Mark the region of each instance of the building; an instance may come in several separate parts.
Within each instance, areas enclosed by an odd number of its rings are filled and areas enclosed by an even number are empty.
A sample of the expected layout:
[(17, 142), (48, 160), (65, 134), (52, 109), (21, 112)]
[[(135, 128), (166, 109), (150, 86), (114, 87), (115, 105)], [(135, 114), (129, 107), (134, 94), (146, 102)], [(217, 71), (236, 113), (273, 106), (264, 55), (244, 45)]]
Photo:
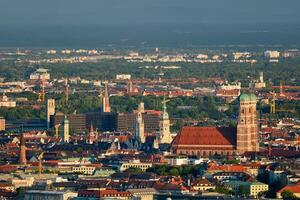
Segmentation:
[(156, 192), (157, 191), (153, 188), (137, 188), (135, 189), (130, 189), (126, 190), (129, 191), (132, 195), (132, 200), (152, 200), (155, 198), (153, 197)]
[(144, 114), (144, 104), (145, 103), (141, 102), (138, 107), (138, 112), (136, 117), (134, 133), (134, 137), (139, 143), (143, 143), (145, 142), (144, 125), (144, 121), (142, 115), (143, 112)]
[(278, 51), (274, 51), (268, 50), (264, 52), (265, 59), (266, 58), (271, 59), (275, 59), (279, 58), (280, 54), (280, 52)]
[(126, 170), (130, 168), (138, 168), (144, 171), (145, 171), (149, 168), (152, 167), (152, 163), (147, 163), (141, 162), (138, 160), (131, 160), (133, 161), (126, 162), (121, 164), (120, 169), (121, 172)]
[(183, 127), (180, 132), (175, 138), (172, 143), (171, 149), (173, 153), (177, 154), (194, 155), (206, 157), (212, 156), (216, 154), (221, 155), (226, 155), (243, 154), (246, 152), (255, 152), (259, 150), (258, 137), (256, 110), (256, 99), (255, 95), (251, 94), (243, 94), (239, 97), (240, 103), (238, 124), (237, 127)]
[(109, 101), (108, 86), (108, 81), (106, 81), (105, 84), (105, 95), (104, 95), (102, 103), (103, 103), (102, 108), (103, 108), (103, 112), (111, 112), (110, 104)]
[(74, 173), (78, 173), (86, 175), (93, 175), (96, 168), (95, 166), (72, 166), (72, 172)]
[[(90, 129), (92, 123), (95, 130), (106, 131), (116, 131), (117, 129), (117, 114), (112, 112), (108, 113), (98, 112), (88, 112), (90, 113), (82, 114), (67, 114), (67, 117), (69, 121), (70, 131), (77, 133), (82, 133)], [(51, 115), (50, 118), (50, 127), (53, 128), (56, 126), (58, 126), (63, 123), (64, 118), (64, 114), (58, 111), (55, 115)]]
[(46, 114), (47, 120), (46, 118), (47, 122), (47, 127), (49, 130), (50, 126), (50, 116), (55, 114), (55, 99), (47, 99)]
[(31, 74), (30, 75), (30, 80), (50, 80), (50, 74), (49, 74), (47, 69), (41, 68), (38, 69), (34, 72)]
[(244, 94), (240, 96), (240, 102), (239, 115), (237, 129), (237, 142), (236, 147), (238, 155), (239, 154), (241, 154), (245, 152), (255, 152), (259, 151), (258, 132), (257, 114), (256, 109), (256, 102), (257, 104), (256, 96), (253, 94)]
[(199, 178), (201, 179), (198, 179), (194, 181), (191, 184), (191, 188), (192, 186), (193, 190), (199, 191), (203, 191), (214, 190), (216, 188), (215, 184), (211, 183), (211, 182), (204, 178)]
[(5, 118), (1, 117), (0, 118), (0, 131), (5, 131), (6, 127), (6, 122)]
[(285, 50), (287, 51), (283, 52), (282, 56), (285, 58), (291, 58), (300, 56), (300, 51), (297, 49), (288, 49), (290, 50)]
[(277, 190), (276, 196), (278, 199), (282, 199), (282, 192), (287, 191), (291, 192), (298, 198), (300, 198), (300, 185), (298, 184), (296, 185), (288, 185), (284, 187), (278, 191)]
[(269, 190), (269, 186), (266, 184), (259, 182), (252, 182), (251, 184), (250, 182), (249, 189), (249, 195), (253, 197), (257, 197), (261, 192), (265, 192)]
[(158, 143), (162, 143), (161, 144), (165, 143), (170, 144), (172, 141), (172, 137), (170, 131), (170, 123), (169, 116), (166, 109), (166, 100), (164, 100), (163, 105), (163, 111), (160, 117), (160, 122), (159, 124), (160, 128), (158, 138)]
[(87, 141), (85, 141), (89, 144), (93, 144), (97, 139), (97, 132), (94, 132), (94, 129), (92, 123), (91, 124), (90, 130), (88, 134)]
[[(133, 199), (130, 197), (132, 197), (131, 193), (126, 191), (125, 192), (112, 189), (88, 189), (84, 190), (79, 190), (78, 192), (78, 199), (99, 199), (112, 200), (126, 200)], [(74, 198), (74, 200), (76, 200), (77, 198)]]
[[(86, 129), (87, 128), (86, 115), (82, 114), (68, 114), (66, 116), (69, 121), (69, 127), (72, 132), (79, 133), (84, 132)], [(64, 113), (58, 112), (53, 115), (50, 116), (50, 127), (53, 128), (57, 126), (62, 126), (64, 121), (65, 117)]]
[(20, 158), (19, 160), (20, 164), (27, 164), (26, 152), (26, 148), (24, 134), (21, 134), (20, 139)]
[(130, 80), (131, 79), (131, 75), (129, 74), (117, 74), (116, 77), (117, 80)]
[(117, 129), (117, 113), (109, 112), (101, 112), (103, 113), (98, 113), (98, 116), (100, 116), (100, 118), (96, 116), (96, 117), (93, 118), (93, 113), (87, 113), (86, 115), (87, 119), (87, 123), (90, 122), (89, 119), (94, 119), (96, 123), (98, 123), (99, 124), (95, 127), (99, 130), (102, 131), (116, 131)]
[(249, 87), (252, 88), (259, 89), (264, 88), (266, 87), (266, 83), (264, 81), (263, 72), (260, 72), (259, 76), (259, 80), (255, 80), (251, 82), (250, 81)]
[(62, 142), (67, 143), (69, 143), (70, 138), (69, 129), (69, 119), (68, 121), (67, 117), (66, 115), (63, 123), (62, 141)]
[(0, 96), (0, 107), (6, 107), (10, 108), (12, 107), (16, 107), (16, 102), (11, 100), (4, 94), (3, 94), (1, 98)]
[(52, 191), (34, 190), (27, 190), (25, 194), (24, 200), (39, 200), (43, 199), (52, 200), (68, 200), (74, 197), (77, 197), (77, 193), (68, 191)]

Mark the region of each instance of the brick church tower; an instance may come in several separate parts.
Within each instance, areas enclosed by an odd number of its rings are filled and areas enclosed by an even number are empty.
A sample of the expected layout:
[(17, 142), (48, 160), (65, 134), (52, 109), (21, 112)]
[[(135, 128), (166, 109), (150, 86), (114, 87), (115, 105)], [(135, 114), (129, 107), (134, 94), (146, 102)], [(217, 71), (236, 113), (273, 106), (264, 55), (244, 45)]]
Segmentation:
[(257, 120), (256, 105), (257, 102), (256, 97), (254, 94), (242, 94), (239, 99), (240, 99), (240, 103), (239, 114), (237, 129), (237, 146), (236, 146), (238, 154), (242, 154), (246, 152), (254, 152), (259, 151), (258, 130)]
[(19, 160), (20, 164), (25, 164), (27, 163), (26, 154), (26, 148), (24, 134), (22, 133), (20, 137), (20, 156)]

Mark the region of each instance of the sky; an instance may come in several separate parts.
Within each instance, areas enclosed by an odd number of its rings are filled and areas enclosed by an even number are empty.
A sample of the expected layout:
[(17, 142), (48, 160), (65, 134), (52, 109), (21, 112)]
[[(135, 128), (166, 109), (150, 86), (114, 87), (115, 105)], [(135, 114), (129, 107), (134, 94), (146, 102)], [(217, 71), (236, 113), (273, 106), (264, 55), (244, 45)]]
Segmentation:
[(191, 24), (195, 23), (218, 24), (281, 24), (290, 23), (300, 24), (300, 0), (0, 0), (0, 24), (5, 25), (53, 24), (135, 24), (168, 24), (187, 23)]

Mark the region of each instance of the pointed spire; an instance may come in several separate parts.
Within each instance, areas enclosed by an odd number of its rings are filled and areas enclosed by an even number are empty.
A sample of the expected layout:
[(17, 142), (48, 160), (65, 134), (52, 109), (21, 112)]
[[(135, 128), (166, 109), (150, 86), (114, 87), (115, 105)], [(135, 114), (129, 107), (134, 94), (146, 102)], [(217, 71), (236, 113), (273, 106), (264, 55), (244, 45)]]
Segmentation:
[(92, 122), (91, 121), (90, 132), (90, 133), (94, 133), (94, 130)]
[(108, 81), (105, 81), (105, 94), (103, 100), (103, 112), (111, 112), (111, 110), (109, 102), (108, 86)]

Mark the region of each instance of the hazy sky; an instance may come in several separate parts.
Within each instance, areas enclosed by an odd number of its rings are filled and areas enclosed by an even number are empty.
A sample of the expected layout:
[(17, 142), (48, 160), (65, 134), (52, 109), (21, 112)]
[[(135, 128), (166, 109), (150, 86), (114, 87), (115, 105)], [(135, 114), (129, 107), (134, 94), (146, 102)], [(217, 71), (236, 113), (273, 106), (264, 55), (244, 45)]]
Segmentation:
[(0, 24), (97, 24), (146, 24), (169, 23), (218, 23), (228, 24), (259, 23), (278, 23), (282, 24), (287, 23), (300, 23), (300, 0), (0, 0)]

